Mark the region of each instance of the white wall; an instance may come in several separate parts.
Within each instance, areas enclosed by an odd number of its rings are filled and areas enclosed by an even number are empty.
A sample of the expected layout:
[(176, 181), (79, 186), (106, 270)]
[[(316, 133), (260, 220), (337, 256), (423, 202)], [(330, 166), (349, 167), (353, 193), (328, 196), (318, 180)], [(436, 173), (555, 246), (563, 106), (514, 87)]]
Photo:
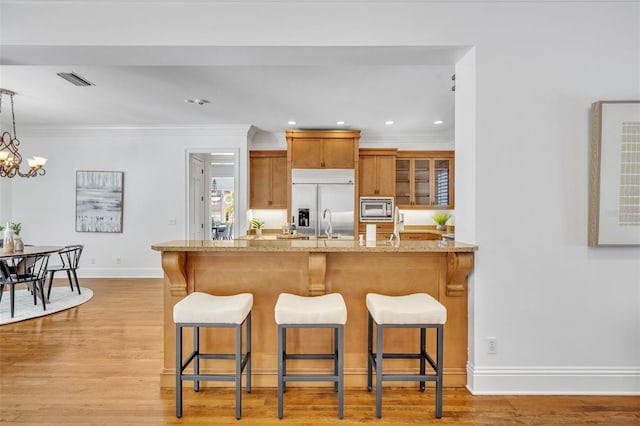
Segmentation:
[[(185, 239), (187, 234), (186, 213), (186, 174), (187, 152), (210, 152), (217, 147), (231, 148), (240, 152), (240, 186), (242, 193), (247, 194), (247, 134), (249, 126), (233, 128), (183, 129), (122, 128), (116, 129), (57, 129), (23, 132), (22, 145), (48, 158), (46, 176), (33, 179), (13, 179), (10, 184), (13, 201), (10, 213), (12, 220), (23, 224), (22, 237), (26, 244), (48, 245), (85, 244), (79, 272), (80, 277), (122, 276), (127, 277), (162, 277), (159, 253), (151, 250), (151, 244), (174, 239)], [(123, 233), (75, 233), (75, 188), (76, 170), (104, 170), (124, 172)], [(247, 199), (237, 199), (239, 210), (246, 211)]]
[[(122, 2), (86, 4), (80, 11), (75, 3), (6, 5), (3, 22), (6, 43), (33, 45), (74, 45), (80, 39), (84, 44), (121, 45), (217, 45), (238, 46), (303, 45), (347, 46), (370, 45), (468, 45), (475, 49), (475, 97), (475, 122), (455, 123), (467, 140), (455, 146), (472, 172), (463, 173), (463, 182), (474, 182), (473, 188), (457, 189), (457, 211), (463, 206), (474, 210), (474, 215), (457, 214), (456, 227), (479, 246), (470, 294), (471, 337), (469, 388), (475, 393), (640, 393), (640, 248), (587, 248), (588, 108), (594, 100), (640, 98), (640, 5), (636, 2), (341, 2), (338, 11), (336, 2), (236, 2), (192, 3), (188, 7), (172, 2), (131, 6)], [(176, 149), (167, 147), (168, 152), (157, 152), (158, 169), (153, 177), (163, 184), (162, 193), (133, 188), (144, 181), (132, 172), (131, 191), (142, 198), (135, 207), (149, 206), (138, 212), (125, 211), (125, 220), (149, 220), (149, 211), (157, 215), (142, 234), (134, 234), (129, 245), (105, 237), (101, 246), (113, 247), (110, 257), (120, 248), (138, 256), (139, 264), (131, 267), (151, 267), (159, 258), (147, 248), (150, 243), (176, 237), (179, 232), (165, 225), (167, 217), (179, 217), (179, 207), (163, 198), (168, 190), (174, 196), (185, 187), (181, 173), (168, 177), (162, 172), (175, 163)], [(73, 169), (86, 167), (86, 161), (73, 159), (66, 138), (57, 138), (51, 164), (65, 161), (65, 182), (19, 184), (14, 187), (13, 198), (16, 211), (41, 221), (43, 210), (53, 216), (36, 231), (52, 242), (70, 236), (72, 214), (57, 209), (67, 209), (73, 196), (56, 197), (72, 180)], [(486, 354), (486, 337), (498, 338), (497, 355)], [(118, 160), (103, 167), (117, 169)], [(30, 31), (23, 31), (23, 22), (30, 22)], [(64, 229), (48, 229), (59, 222)], [(118, 31), (117, 22), (128, 31)], [(98, 149), (108, 156), (106, 146)]]

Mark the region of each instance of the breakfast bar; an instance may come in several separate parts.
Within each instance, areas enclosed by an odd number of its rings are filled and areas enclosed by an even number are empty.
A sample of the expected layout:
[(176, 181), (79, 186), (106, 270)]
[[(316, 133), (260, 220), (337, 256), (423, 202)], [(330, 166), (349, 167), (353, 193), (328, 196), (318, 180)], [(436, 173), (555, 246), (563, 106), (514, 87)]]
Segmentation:
[[(275, 387), (277, 372), (276, 324), (274, 318), (274, 306), (279, 294), (285, 292), (307, 296), (320, 295), (337, 292), (344, 297), (348, 311), (345, 333), (345, 386), (350, 387), (365, 387), (367, 364), (367, 312), (365, 297), (367, 293), (398, 295), (422, 292), (430, 294), (447, 308), (444, 353), (444, 385), (450, 387), (466, 386), (467, 338), (467, 279), (473, 265), (473, 256), (476, 246), (454, 241), (378, 241), (361, 244), (351, 239), (268, 240), (264, 239), (224, 240), (177, 240), (152, 245), (152, 249), (161, 252), (164, 275), (164, 364), (161, 373), (161, 387), (175, 386), (175, 328), (172, 315), (174, 305), (188, 294), (196, 291), (219, 295), (228, 295), (249, 292), (254, 296), (253, 315), (252, 364), (253, 384), (260, 387)], [(291, 339), (292, 349), (314, 353), (325, 351), (331, 346), (332, 333), (319, 329), (306, 332), (304, 346), (294, 347), (299, 338)], [(384, 339), (384, 346), (396, 350), (408, 350), (408, 344), (416, 341), (413, 330), (396, 330)], [(314, 364), (305, 363), (303, 368), (322, 372), (331, 370), (331, 364), (321, 360)], [(215, 336), (216, 346), (233, 345), (234, 337), (217, 332)], [(390, 367), (400, 372), (414, 364), (399, 360)], [(213, 343), (213, 337), (202, 335), (203, 350)], [(428, 348), (435, 344), (429, 339)]]

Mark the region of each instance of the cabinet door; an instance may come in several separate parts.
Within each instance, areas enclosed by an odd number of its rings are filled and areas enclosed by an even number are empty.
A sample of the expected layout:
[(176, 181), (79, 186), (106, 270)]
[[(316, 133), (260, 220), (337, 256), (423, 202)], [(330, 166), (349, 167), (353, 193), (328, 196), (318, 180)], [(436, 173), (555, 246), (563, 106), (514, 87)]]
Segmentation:
[(259, 158), (250, 158), (250, 208), (258, 209), (263, 208), (269, 208), (271, 199), (271, 158), (267, 157), (261, 157)]
[(442, 236), (436, 233), (431, 233), (427, 232), (421, 233), (409, 233), (403, 232), (405, 233), (400, 233), (400, 239), (403, 240), (425, 241), (430, 240), (442, 240)]
[(376, 156), (361, 156), (359, 165), (360, 171), (360, 196), (368, 196), (377, 195), (378, 188), (377, 183)]
[(395, 180), (396, 188), (396, 204), (400, 206), (406, 206), (411, 205), (412, 199), (410, 175), (411, 164), (411, 160), (407, 159), (397, 159), (396, 162)]
[(322, 168), (322, 147), (323, 143), (322, 139), (308, 138), (298, 139), (293, 141), (291, 145), (292, 153), (292, 168)]
[(340, 139), (342, 138), (337, 138), (333, 139), (323, 139), (323, 159), (321, 167), (326, 168), (349, 169), (354, 168), (355, 164), (354, 150), (354, 140), (351, 138)]
[(452, 159), (434, 159), (433, 165), (434, 173), (434, 188), (433, 205), (440, 207), (450, 207), (453, 205), (452, 182)]
[(413, 205), (420, 206), (431, 206), (431, 183), (430, 179), (431, 173), (431, 160), (427, 159), (412, 159), (413, 165)]
[(376, 159), (377, 190), (376, 194), (383, 196), (394, 196), (396, 192), (396, 161), (394, 156), (377, 156)]
[(275, 157), (271, 159), (271, 207), (274, 208), (287, 209), (287, 159), (285, 155), (280, 157)]

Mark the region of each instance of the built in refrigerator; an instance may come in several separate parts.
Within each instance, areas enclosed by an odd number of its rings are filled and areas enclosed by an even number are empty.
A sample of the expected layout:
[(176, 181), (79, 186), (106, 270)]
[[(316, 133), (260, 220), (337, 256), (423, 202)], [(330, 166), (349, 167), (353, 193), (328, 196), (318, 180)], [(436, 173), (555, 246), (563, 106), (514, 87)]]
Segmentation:
[(319, 237), (327, 236), (328, 231), (332, 231), (333, 236), (354, 236), (354, 209), (355, 205), (354, 188), (355, 173), (353, 169), (292, 169), (292, 219), (299, 233), (303, 235)]

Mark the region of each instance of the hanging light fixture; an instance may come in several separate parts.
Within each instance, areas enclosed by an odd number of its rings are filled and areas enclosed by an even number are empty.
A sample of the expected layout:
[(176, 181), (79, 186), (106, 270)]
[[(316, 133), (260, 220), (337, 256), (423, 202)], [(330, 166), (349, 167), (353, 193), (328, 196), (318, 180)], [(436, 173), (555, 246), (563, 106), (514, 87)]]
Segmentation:
[(5, 177), (12, 178), (17, 175), (23, 177), (34, 177), (38, 175), (43, 175), (46, 173), (44, 166), (47, 161), (47, 158), (35, 156), (27, 159), (29, 170), (25, 173), (21, 172), (20, 168), (22, 164), (22, 157), (18, 149), (20, 142), (17, 137), (15, 122), (14, 104), (13, 99), (15, 92), (0, 88), (0, 114), (2, 110), (2, 99), (3, 95), (9, 96), (11, 101), (11, 107), (13, 131), (13, 135), (8, 131), (0, 130), (1, 135), (0, 142), (0, 177)]

